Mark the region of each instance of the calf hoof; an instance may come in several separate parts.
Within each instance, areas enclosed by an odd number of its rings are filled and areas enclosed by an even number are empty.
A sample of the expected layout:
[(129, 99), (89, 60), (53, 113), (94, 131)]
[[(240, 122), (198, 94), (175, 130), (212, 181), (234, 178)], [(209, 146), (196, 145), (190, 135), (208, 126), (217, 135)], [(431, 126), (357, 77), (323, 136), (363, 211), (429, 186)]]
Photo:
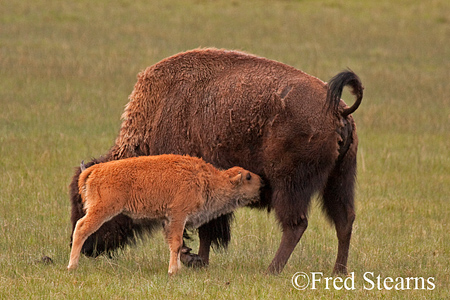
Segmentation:
[(73, 264), (69, 264), (67, 267), (68, 271), (76, 270), (78, 266), (79, 265)]
[(183, 264), (188, 267), (197, 268), (201, 268), (207, 266), (207, 262), (206, 264), (203, 259), (198, 255), (193, 253), (189, 253), (190, 249), (188, 247), (189, 251), (185, 251), (184, 248), (181, 252), (180, 259)]
[(169, 279), (170, 278), (172, 278), (178, 271), (178, 269), (176, 268), (170, 268), (168, 272)]

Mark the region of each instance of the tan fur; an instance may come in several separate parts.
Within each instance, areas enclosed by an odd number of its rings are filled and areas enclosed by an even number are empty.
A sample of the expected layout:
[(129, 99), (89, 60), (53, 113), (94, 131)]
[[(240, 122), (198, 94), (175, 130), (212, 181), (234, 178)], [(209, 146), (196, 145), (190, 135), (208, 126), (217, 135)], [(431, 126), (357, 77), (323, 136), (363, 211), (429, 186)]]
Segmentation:
[(164, 222), (165, 236), (170, 248), (169, 274), (175, 274), (180, 269), (180, 251), (183, 243), (182, 237), (185, 226), (196, 228), (218, 216), (232, 212), (236, 208), (244, 206), (259, 199), (259, 193), (261, 186), (261, 180), (259, 176), (237, 166), (227, 170), (217, 170), (211, 165), (198, 158), (188, 156), (170, 155), (145, 156), (120, 160), (94, 165), (82, 172), (79, 178), (78, 184), (86, 215), (77, 222), (73, 237), (73, 242), (68, 269), (77, 269), (81, 249), (84, 241), (104, 223), (119, 214), (123, 213), (135, 219), (142, 218), (157, 219)]

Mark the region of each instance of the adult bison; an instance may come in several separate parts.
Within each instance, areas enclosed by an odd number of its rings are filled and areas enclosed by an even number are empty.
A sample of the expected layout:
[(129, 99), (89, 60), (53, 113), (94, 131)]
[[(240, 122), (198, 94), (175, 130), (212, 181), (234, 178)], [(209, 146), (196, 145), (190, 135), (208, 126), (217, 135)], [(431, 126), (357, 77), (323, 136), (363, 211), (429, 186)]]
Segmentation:
[[(355, 124), (351, 115), (360, 105), (363, 94), (363, 88), (357, 75), (350, 71), (345, 71), (335, 76), (328, 84), (314, 77), (287, 65), (241, 52), (212, 49), (197, 49), (167, 58), (141, 72), (122, 117), (121, 129), (114, 145), (105, 156), (91, 161), (88, 165), (130, 157), (170, 153), (197, 156), (219, 168), (227, 169), (237, 165), (261, 176), (265, 182), (260, 206), (274, 210), (283, 232), (279, 248), (268, 270), (272, 273), (281, 272), (308, 225), (307, 216), (311, 197), (316, 193), (320, 193), (324, 210), (335, 225), (338, 239), (338, 252), (334, 273), (347, 273), (347, 260), (354, 216), (354, 187), (356, 171), (357, 137)], [(150, 221), (136, 222), (122, 214), (105, 224), (84, 243), (83, 252), (88, 255), (97, 255), (103, 252), (109, 252), (132, 241), (137, 234), (152, 230), (154, 224)], [(226, 246), (230, 239), (230, 227), (231, 215), (224, 215), (200, 227), (198, 231), (200, 243), (198, 255), (185, 253), (184, 260), (198, 257), (201, 263), (208, 264), (211, 245)], [(80, 172), (78, 167), (71, 183), (72, 226), (84, 215), (77, 184)], [(357, 101), (349, 108), (340, 98), (344, 86), (350, 86)]]

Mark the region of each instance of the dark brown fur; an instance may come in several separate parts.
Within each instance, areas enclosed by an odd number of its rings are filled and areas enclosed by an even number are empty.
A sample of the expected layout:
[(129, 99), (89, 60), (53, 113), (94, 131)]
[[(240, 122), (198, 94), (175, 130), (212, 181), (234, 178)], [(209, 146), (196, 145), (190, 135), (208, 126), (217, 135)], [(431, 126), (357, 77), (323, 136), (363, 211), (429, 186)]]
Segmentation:
[[(114, 145), (102, 160), (106, 161), (135, 156), (169, 153), (198, 156), (218, 167), (227, 169), (236, 164), (259, 175), (267, 182), (262, 194), (261, 206), (274, 210), (283, 232), (280, 246), (269, 268), (269, 272), (276, 273), (281, 271), (307, 227), (308, 208), (313, 194), (320, 192), (324, 210), (335, 225), (339, 242), (338, 255), (333, 272), (346, 273), (348, 252), (354, 217), (354, 186), (356, 171), (357, 138), (355, 125), (350, 113), (357, 109), (361, 101), (363, 89), (358, 77), (351, 71), (341, 72), (328, 84), (303, 72), (284, 64), (240, 52), (211, 49), (198, 49), (169, 57), (141, 72), (124, 113), (121, 129)], [(151, 224), (138, 224), (121, 215), (101, 227), (87, 244), (84, 253), (94, 254), (94, 244), (99, 251), (109, 251), (128, 242), (133, 233), (152, 228)], [(210, 244), (226, 245), (230, 238), (230, 214), (199, 227), (200, 248), (199, 255), (203, 262), (208, 264)], [(79, 173), (78, 169), (71, 184), (72, 218), (73, 225), (83, 214), (80, 204), (81, 199), (76, 188)], [(340, 98), (344, 85), (350, 85), (358, 100), (349, 108)]]

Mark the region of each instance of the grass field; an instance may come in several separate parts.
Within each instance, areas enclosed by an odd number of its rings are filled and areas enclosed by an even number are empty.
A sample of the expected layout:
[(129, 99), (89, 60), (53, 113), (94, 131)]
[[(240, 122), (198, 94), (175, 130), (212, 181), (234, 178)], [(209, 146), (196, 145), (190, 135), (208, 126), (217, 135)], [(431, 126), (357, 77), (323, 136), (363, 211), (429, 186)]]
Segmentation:
[[(445, 299), (450, 294), (450, 96), (450, 2), (443, 0), (359, 1), (355, 0), (251, 1), (230, 0), (146, 1), (10, 1), (0, 0), (0, 299), (297, 299), (302, 298), (335, 299)], [(233, 227), (233, 238), (228, 251), (213, 253), (209, 269), (195, 270), (184, 268), (180, 276), (169, 280), (167, 273), (169, 251), (160, 233), (120, 252), (115, 258), (81, 259), (79, 271), (67, 273), (70, 231), (68, 187), (74, 168), (81, 160), (100, 156), (112, 145), (119, 128), (121, 115), (139, 71), (163, 58), (188, 49), (207, 46), (244, 50), (292, 65), (326, 81), (347, 66), (360, 76), (366, 88), (362, 105), (354, 115), (357, 122), (360, 142), (357, 196), (357, 215), (349, 260), (349, 269), (355, 276), (355, 290), (326, 289), (323, 280), (316, 289), (296, 290), (290, 282), (296, 272), (321, 272), (330, 277), (337, 250), (335, 232), (323, 216), (316, 202), (312, 205), (309, 227), (280, 276), (267, 276), (264, 272), (277, 250), (281, 235), (273, 214), (247, 209), (238, 211)], [(412, 277), (433, 278), (434, 290), (425, 290), (394, 290), (373, 288), (362, 278), (367, 271), (383, 278)], [(52, 257), (53, 263), (42, 263), (42, 256)], [(349, 103), (354, 100), (346, 93), (344, 97)], [(191, 244), (196, 249), (198, 240)]]

